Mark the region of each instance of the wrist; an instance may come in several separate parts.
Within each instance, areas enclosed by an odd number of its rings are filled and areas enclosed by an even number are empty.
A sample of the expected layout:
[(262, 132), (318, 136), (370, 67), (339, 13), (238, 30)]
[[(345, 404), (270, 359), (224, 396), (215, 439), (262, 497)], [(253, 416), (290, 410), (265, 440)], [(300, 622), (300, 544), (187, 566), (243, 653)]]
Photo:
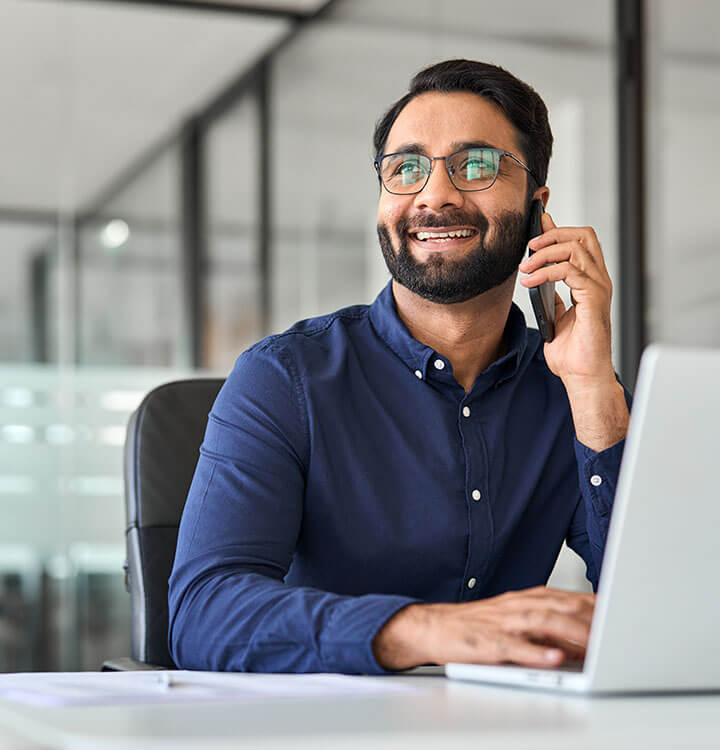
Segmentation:
[(598, 382), (593, 385), (584, 382), (581, 387), (576, 381), (567, 390), (576, 436), (579, 442), (596, 452), (600, 452), (621, 441), (626, 436), (629, 422), (629, 413), (622, 385), (614, 377), (612, 382)]
[(614, 394), (619, 387), (622, 391), (622, 387), (618, 381), (613, 370), (609, 370), (611, 372), (589, 376), (568, 375), (561, 378), (569, 398), (576, 396), (585, 398), (594, 396), (600, 398), (609, 394)]
[(372, 643), (373, 652), (378, 665), (385, 669), (392, 670), (402, 670), (428, 663), (432, 661), (426, 645), (426, 636), (430, 605), (418, 604), (410, 604), (393, 615), (379, 630), (375, 636)]

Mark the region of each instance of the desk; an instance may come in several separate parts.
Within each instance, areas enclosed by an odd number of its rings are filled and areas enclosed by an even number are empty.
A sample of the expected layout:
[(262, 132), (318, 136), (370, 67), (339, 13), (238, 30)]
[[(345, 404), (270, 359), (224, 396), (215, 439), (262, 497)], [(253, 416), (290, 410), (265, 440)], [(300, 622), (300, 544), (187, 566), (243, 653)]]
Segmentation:
[(720, 748), (720, 694), (623, 698), (582, 698), (448, 681), (440, 676), (398, 676), (385, 679), (407, 682), (420, 688), (417, 692), (374, 696), (354, 696), (295, 699), (275, 699), (266, 702), (186, 704), (92, 708), (40, 708), (0, 701), (0, 746), (5, 750), (28, 750), (32, 748), (164, 748), (198, 748), (205, 750), (245, 748), (308, 750), (322, 748), (337, 750), (416, 750), (426, 748), (437, 750), (501, 748), (505, 750), (551, 749), (566, 750), (610, 748), (617, 750), (645, 748), (674, 750)]

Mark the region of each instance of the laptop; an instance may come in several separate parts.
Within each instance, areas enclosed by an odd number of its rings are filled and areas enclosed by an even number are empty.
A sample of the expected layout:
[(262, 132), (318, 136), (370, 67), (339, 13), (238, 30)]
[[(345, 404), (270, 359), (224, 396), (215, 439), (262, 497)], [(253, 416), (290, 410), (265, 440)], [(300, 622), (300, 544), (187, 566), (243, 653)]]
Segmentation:
[(592, 694), (720, 690), (720, 420), (720, 350), (677, 348), (653, 344), (643, 351), (629, 428), (621, 465), (586, 658), (581, 667), (539, 669), (508, 665), (447, 664), (446, 675), (453, 679)]

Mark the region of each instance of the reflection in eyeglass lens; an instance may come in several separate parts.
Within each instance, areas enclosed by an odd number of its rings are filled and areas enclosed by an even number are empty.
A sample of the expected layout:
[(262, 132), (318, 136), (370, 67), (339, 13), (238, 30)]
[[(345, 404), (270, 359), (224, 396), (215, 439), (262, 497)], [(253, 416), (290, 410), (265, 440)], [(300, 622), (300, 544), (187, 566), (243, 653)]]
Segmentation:
[[(482, 189), (492, 184), (498, 171), (501, 154), (491, 149), (468, 149), (453, 154), (448, 160), (448, 171), (451, 179), (457, 188), (473, 190)], [(380, 163), (381, 176), (386, 188), (392, 192), (401, 193), (421, 189), (426, 181), (431, 170), (432, 160), (423, 154), (411, 153), (401, 153), (384, 156)]]

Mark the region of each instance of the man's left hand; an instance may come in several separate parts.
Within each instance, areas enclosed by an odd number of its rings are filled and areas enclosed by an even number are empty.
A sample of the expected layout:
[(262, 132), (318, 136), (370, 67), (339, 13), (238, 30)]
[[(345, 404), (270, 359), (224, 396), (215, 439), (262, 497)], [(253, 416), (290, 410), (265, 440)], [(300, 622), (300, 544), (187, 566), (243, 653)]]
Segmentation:
[(519, 265), (519, 269), (529, 275), (520, 278), (520, 283), (527, 288), (535, 287), (545, 282), (565, 282), (570, 288), (573, 305), (567, 310), (559, 294), (555, 294), (555, 333), (553, 341), (544, 345), (545, 358), (550, 370), (568, 386), (615, 380), (612, 361), (610, 312), (612, 293), (612, 285), (597, 236), (592, 227), (557, 227), (549, 213), (542, 215), (543, 233), (528, 243), (533, 254)]
[(612, 360), (610, 312), (612, 293), (612, 285), (595, 231), (590, 227), (557, 227), (548, 213), (542, 216), (543, 233), (528, 243), (534, 253), (518, 267), (529, 275), (521, 278), (522, 285), (529, 289), (547, 281), (563, 281), (570, 287), (572, 304), (567, 311), (557, 291), (555, 297), (555, 334), (552, 341), (544, 344), (545, 359), (550, 370), (561, 379), (567, 391), (577, 439), (597, 453), (620, 441), (627, 433), (629, 415), (622, 386), (616, 380)]

